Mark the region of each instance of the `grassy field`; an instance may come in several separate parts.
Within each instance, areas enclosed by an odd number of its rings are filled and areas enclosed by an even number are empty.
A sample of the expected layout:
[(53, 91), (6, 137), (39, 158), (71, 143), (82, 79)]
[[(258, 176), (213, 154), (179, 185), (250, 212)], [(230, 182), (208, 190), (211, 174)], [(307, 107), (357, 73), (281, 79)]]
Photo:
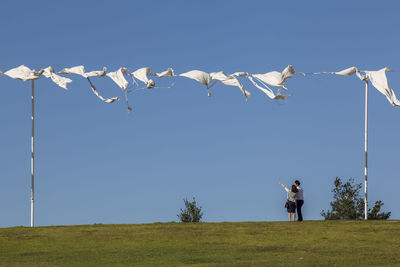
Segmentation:
[(184, 224), (180, 223), (163, 223), (132, 225), (100, 225), (40, 227), (36, 228), (18, 227), (0, 229), (0, 266), (182, 266), (186, 265), (201, 266), (400, 266), (400, 221), (307, 221), (302, 223), (276, 222), (212, 223)]

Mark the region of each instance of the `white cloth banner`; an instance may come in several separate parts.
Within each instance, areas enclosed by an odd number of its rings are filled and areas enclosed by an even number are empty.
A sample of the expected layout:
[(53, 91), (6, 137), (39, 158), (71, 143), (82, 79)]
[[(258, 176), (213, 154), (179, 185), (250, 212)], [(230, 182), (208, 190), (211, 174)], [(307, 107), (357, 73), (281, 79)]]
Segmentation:
[(24, 81), (36, 80), (37, 79), (40, 77), (41, 73), (34, 70), (32, 70), (27, 67), (23, 65), (20, 66), (12, 69), (4, 73), (6, 75), (12, 78), (17, 79)]
[(92, 83), (89, 77), (93, 77), (97, 76), (98, 77), (102, 77), (106, 75), (106, 68), (104, 67), (102, 71), (94, 71), (86, 73), (85, 70), (84, 66), (80, 65), (82, 66), (77, 66), (69, 68), (65, 68), (58, 73), (64, 74), (68, 74), (79, 75), (87, 79), (90, 85), (92, 92), (101, 100), (107, 103), (111, 103), (117, 100), (119, 100), (119, 97), (105, 98), (99, 94), (96, 88)]
[(96, 88), (92, 83), (89, 77), (87, 77), (87, 79), (91, 87), (92, 91), (98, 98), (107, 103), (113, 103), (115, 101), (119, 100), (119, 97), (105, 98), (99, 94)]
[(208, 73), (198, 70), (192, 70), (178, 75), (181, 76), (196, 80), (198, 82), (205, 85), (209, 90), (209, 86), (211, 81), (211, 77)]
[(153, 76), (162, 77), (164, 77), (175, 76), (174, 71), (172, 68), (168, 68), (166, 71), (159, 73), (154, 74)]
[(36, 80), (37, 79), (43, 74), (46, 78), (49, 78), (55, 83), (61, 87), (65, 89), (67, 89), (67, 84), (73, 81), (69, 79), (55, 74), (54, 70), (50, 65), (48, 68), (40, 70), (39, 72), (32, 70), (27, 67), (23, 65), (22, 65), (18, 67), (10, 70), (3, 74), (12, 78), (17, 79), (24, 81)]
[[(282, 95), (280, 89), (288, 90), (285, 86), (287, 80), (297, 74), (292, 66), (288, 65), (282, 72), (273, 71), (262, 74), (250, 74), (246, 72), (238, 72), (228, 75), (222, 71), (209, 73), (199, 70), (193, 70), (176, 75), (171, 67), (161, 73), (152, 73), (148, 67), (138, 69), (127, 75), (127, 69), (122, 67), (115, 71), (107, 73), (106, 68), (98, 71), (85, 72), (84, 66), (77, 66), (70, 68), (65, 68), (58, 73), (79, 75), (87, 79), (94, 94), (104, 102), (111, 103), (119, 99), (119, 97), (105, 98), (101, 96), (89, 78), (92, 77), (101, 77), (108, 76), (124, 91), (127, 102), (127, 88), (129, 84), (125, 77), (128, 75), (144, 83), (148, 89), (155, 88), (155, 82), (148, 76), (153, 76), (159, 78), (165, 77), (182, 76), (196, 81), (206, 86), (210, 97), (210, 88), (219, 82), (225, 85), (238, 87), (246, 98), (249, 98), (250, 92), (245, 89), (237, 77), (247, 77), (253, 85), (259, 89), (272, 99), (284, 99), (291, 95)], [(343, 70), (335, 72), (320, 72), (312, 74), (334, 74), (342, 76), (350, 76), (354, 74), (360, 79), (365, 82), (371, 81), (371, 83), (379, 92), (383, 94), (392, 105), (396, 107), (400, 107), (400, 102), (397, 98), (394, 91), (390, 87), (387, 80), (386, 72), (391, 71), (388, 67), (375, 71), (361, 71), (354, 66)], [(22, 65), (5, 72), (0, 71), (0, 75), (5, 75), (15, 79), (26, 81), (36, 80), (42, 75), (50, 79), (59, 86), (65, 89), (72, 80), (58, 75), (51, 66), (39, 71), (32, 70)], [(277, 94), (269, 87), (278, 87)]]
[(286, 83), (287, 79), (291, 78), (295, 73), (293, 66), (289, 65), (281, 72), (274, 71), (263, 74), (252, 74), (252, 76), (271, 86), (278, 87), (280, 87), (286, 90), (288, 89), (283, 85)]
[(57, 73), (64, 74), (69, 74), (80, 75), (86, 78), (87, 77), (85, 73), (84, 66), (80, 65), (82, 66), (77, 66), (69, 68), (65, 68), (63, 69), (59, 72)]
[(371, 82), (374, 87), (380, 92), (384, 95), (385, 95), (388, 101), (395, 107), (400, 107), (400, 102), (396, 97), (395, 93), (394, 92), (390, 87), (387, 80), (386, 73), (387, 71), (391, 71), (390, 69), (386, 67), (377, 71), (365, 71), (366, 75)]
[[(248, 77), (253, 84), (273, 99), (284, 99), (290, 95), (280, 95), (280, 89), (276, 95), (266, 84), (273, 86), (280, 87), (286, 90), (284, 85), (288, 78), (292, 77), (295, 73), (293, 67), (289, 65), (281, 73), (275, 71), (263, 74), (253, 74), (263, 86), (258, 85), (247, 72), (237, 72), (230, 75), (229, 76), (222, 71), (218, 72), (208, 73), (198, 70), (189, 71), (178, 75), (192, 79), (206, 86), (208, 91), (208, 95), (211, 95), (209, 89), (219, 81), (223, 84), (238, 87), (246, 98), (250, 97), (251, 93), (244, 88), (237, 78), (241, 76)], [(120, 99), (118, 97), (108, 98), (103, 98), (88, 77), (99, 77), (108, 76), (126, 93), (129, 82), (124, 77), (129, 75), (145, 84), (147, 88), (155, 88), (155, 82), (148, 78), (148, 76), (154, 76), (158, 78), (176, 76), (173, 69), (169, 68), (162, 72), (153, 74), (149, 67), (141, 68), (127, 75), (127, 69), (122, 67), (116, 71), (107, 73), (105, 68), (101, 71), (85, 72), (84, 66), (77, 66), (69, 68), (65, 68), (58, 73), (63, 74), (72, 74), (81, 76), (87, 78), (93, 92), (98, 98), (105, 102), (110, 103)], [(72, 80), (56, 75), (52, 66), (38, 72), (31, 70), (24, 66), (20, 67), (9, 71), (6, 74), (11, 77), (17, 78), (25, 81), (39, 78), (42, 74), (51, 79), (61, 87), (66, 88), (67, 83)]]
[(355, 74), (356, 74), (359, 79), (364, 81), (365, 79), (365, 78), (355, 66), (348, 68), (341, 71), (335, 72), (323, 72), (313, 73), (316, 74), (334, 74), (342, 76), (349, 76)]
[(193, 70), (178, 75), (181, 76), (186, 77), (192, 79), (193, 79), (202, 84), (206, 85), (208, 92), (208, 96), (211, 96), (210, 90), (209, 90), (213, 85), (213, 83), (210, 87), (211, 77), (208, 73), (198, 70)]
[[(292, 77), (296, 73), (292, 65), (288, 65), (282, 72), (274, 71), (263, 74), (252, 74), (248, 76), (249, 80), (259, 89), (272, 99), (284, 99), (290, 96), (289, 94), (283, 96), (279, 88), (276, 95), (269, 86), (284, 88), (282, 89), (286, 90), (288, 89), (284, 85), (288, 79)], [(262, 84), (262, 86), (257, 83), (255, 79)]]
[[(245, 96), (246, 98), (250, 97), (250, 92), (246, 91), (236, 77), (239, 76), (248, 76), (248, 73), (242, 72), (237, 72), (229, 76), (226, 75), (223, 71), (217, 72), (208, 73), (201, 71), (197, 70), (193, 70), (188, 72), (180, 74), (179, 76), (182, 76), (193, 79), (202, 84), (206, 85), (208, 92), (208, 96), (212, 96), (209, 90), (218, 81), (226, 85), (235, 86), (239, 87), (239, 88)], [(213, 79), (214, 81), (215, 82), (211, 83)]]
[(291, 95), (282, 95), (279, 88), (277, 94), (274, 93), (272, 89), (270, 89), (267, 85), (263, 84), (266, 87), (263, 87), (259, 85), (254, 81), (253, 77), (249, 76), (249, 79), (253, 84), (255, 86), (267, 95), (269, 98), (274, 99), (284, 99), (290, 96)]
[(126, 80), (124, 76), (128, 75), (127, 74), (126, 72), (126, 68), (120, 67), (117, 71), (108, 73), (106, 75), (112, 79), (123, 91), (126, 91), (127, 85), (128, 87), (128, 83)]
[(61, 76), (57, 75), (54, 70), (53, 67), (49, 66), (48, 68), (44, 69), (42, 75), (43, 75), (47, 78), (49, 78), (55, 83), (61, 87), (65, 89), (67, 89), (67, 84), (71, 82), (72, 82), (72, 80)]
[(222, 71), (218, 72), (216, 72), (210, 73), (210, 75), (211, 79), (219, 81), (224, 84), (226, 85), (235, 86), (239, 87), (239, 88), (246, 98), (247, 99), (250, 97), (251, 93), (244, 89), (243, 85), (240, 83), (236, 77), (237, 76), (246, 76), (249, 74), (245, 73), (235, 73), (229, 76), (228, 76)]
[[(155, 82), (151, 79), (148, 78), (148, 76), (164, 77), (175, 76), (174, 72), (172, 68), (168, 68), (168, 69), (160, 73), (157, 73), (153, 74), (150, 69), (151, 68), (145, 67), (146, 68), (141, 68), (127, 75), (129, 75), (133, 77), (133, 79), (137, 79), (141, 81), (145, 84), (147, 89), (155, 88)], [(172, 85), (168, 87), (158, 87), (161, 88), (170, 88), (173, 86)], [(133, 91), (137, 90), (142, 89), (144, 88), (138, 88), (140, 89), (136, 89)]]
[(156, 87), (155, 86), (155, 82), (147, 77), (148, 76), (152, 75), (150, 68), (146, 67), (145, 68), (141, 68), (130, 74), (130, 75), (146, 84), (146, 86), (148, 89)]
[[(400, 107), (400, 102), (397, 98), (394, 92), (390, 87), (387, 80), (386, 72), (392, 71), (386, 67), (381, 69), (377, 71), (360, 71), (355, 67), (351, 67), (341, 71), (335, 72), (326, 72), (314, 73), (317, 74), (335, 74), (343, 76), (348, 76), (356, 74), (359, 79), (365, 82), (371, 81), (371, 84), (381, 93), (386, 96), (387, 100), (395, 107)], [(360, 73), (365, 72), (365, 76)]]

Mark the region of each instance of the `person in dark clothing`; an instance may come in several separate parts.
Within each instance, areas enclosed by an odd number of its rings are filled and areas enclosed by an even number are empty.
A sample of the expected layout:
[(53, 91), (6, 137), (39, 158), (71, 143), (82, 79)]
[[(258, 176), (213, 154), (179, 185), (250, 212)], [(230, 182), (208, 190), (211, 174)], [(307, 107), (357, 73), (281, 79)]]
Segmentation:
[(297, 193), (296, 210), (297, 208), (298, 221), (303, 221), (303, 218), (301, 209), (304, 203), (303, 190), (300, 186), (300, 181), (298, 180), (296, 180), (294, 184), (296, 187), (298, 191)]

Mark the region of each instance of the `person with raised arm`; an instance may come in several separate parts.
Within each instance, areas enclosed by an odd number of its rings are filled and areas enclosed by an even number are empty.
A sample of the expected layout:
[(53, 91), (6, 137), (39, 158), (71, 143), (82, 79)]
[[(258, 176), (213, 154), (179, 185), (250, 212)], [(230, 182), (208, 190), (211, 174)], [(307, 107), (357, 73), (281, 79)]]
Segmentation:
[(295, 221), (296, 213), (297, 191), (298, 193), (297, 187), (294, 185), (292, 185), (290, 190), (283, 184), (280, 182), (278, 183), (286, 190), (287, 194), (287, 200), (288, 204), (287, 208), (288, 216), (289, 221)]

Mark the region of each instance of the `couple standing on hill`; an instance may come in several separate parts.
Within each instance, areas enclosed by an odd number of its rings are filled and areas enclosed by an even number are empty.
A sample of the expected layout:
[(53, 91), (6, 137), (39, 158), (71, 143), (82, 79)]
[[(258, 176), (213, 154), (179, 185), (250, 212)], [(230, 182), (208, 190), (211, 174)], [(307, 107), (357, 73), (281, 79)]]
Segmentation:
[(287, 202), (285, 206), (287, 209), (289, 221), (295, 221), (296, 214), (296, 210), (297, 208), (298, 220), (299, 221), (303, 221), (302, 212), (301, 213), (301, 208), (304, 202), (303, 195), (303, 190), (300, 186), (300, 181), (296, 180), (294, 184), (292, 185), (290, 190), (284, 185), (280, 182), (279, 183), (287, 192)]

